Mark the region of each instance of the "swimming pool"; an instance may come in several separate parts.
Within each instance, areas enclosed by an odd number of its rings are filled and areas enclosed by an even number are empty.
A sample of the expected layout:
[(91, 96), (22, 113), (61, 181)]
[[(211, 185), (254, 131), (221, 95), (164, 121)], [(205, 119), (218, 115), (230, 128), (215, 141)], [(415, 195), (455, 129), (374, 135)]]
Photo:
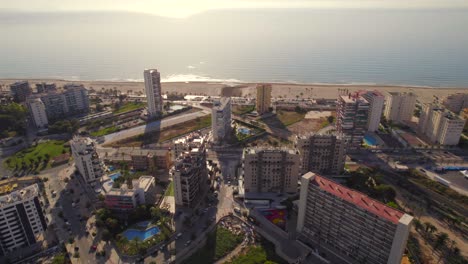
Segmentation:
[(120, 174), (122, 173), (119, 172), (109, 175), (109, 179), (110, 178), (114, 181), (122, 175)]
[(250, 132), (250, 129), (242, 127), (240, 128), (238, 128), (238, 132), (246, 135), (250, 134), (251, 130)]
[(145, 230), (127, 229), (127, 230), (123, 232), (123, 234), (128, 240), (132, 240), (136, 238), (138, 238), (143, 241), (156, 235), (160, 233), (160, 231), (158, 227), (152, 227), (150, 228)]
[(374, 146), (378, 145), (377, 143), (377, 139), (370, 135), (365, 135), (364, 138), (365, 145), (366, 144), (370, 146)]

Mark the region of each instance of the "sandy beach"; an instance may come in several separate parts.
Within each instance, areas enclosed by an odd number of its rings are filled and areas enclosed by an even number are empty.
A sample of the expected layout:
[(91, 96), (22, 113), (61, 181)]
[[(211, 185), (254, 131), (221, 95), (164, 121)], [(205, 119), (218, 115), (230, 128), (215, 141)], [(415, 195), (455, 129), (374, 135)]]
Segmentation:
[[(464, 88), (454, 88), (403, 86), (373, 85), (315, 84), (274, 83), (273, 83), (273, 97), (294, 98), (325, 98), (327, 99), (336, 98), (340, 89), (347, 89), (350, 93), (361, 89), (376, 90), (383, 92), (401, 92), (410, 91), (416, 93), (420, 102), (432, 102), (435, 96), (441, 98), (453, 93), (462, 92), (468, 92), (468, 87)], [(172, 93), (208, 95), (213, 96), (217, 95), (238, 96), (247, 96), (254, 97), (256, 94), (255, 89), (256, 83), (247, 83), (229, 84), (217, 82), (163, 82), (162, 87), (164, 93)], [(130, 91), (135, 94), (139, 92), (144, 92), (144, 82), (121, 82), (99, 81), (75, 81), (52, 79), (21, 79), (30, 81), (31, 87), (35, 87), (35, 83), (46, 82), (55, 82), (59, 88), (68, 83), (75, 83), (82, 84), (89, 89), (99, 90), (116, 89), (124, 93), (128, 93)], [(19, 80), (15, 79), (0, 79), (0, 86), (2, 90), (9, 90), (9, 84)]]

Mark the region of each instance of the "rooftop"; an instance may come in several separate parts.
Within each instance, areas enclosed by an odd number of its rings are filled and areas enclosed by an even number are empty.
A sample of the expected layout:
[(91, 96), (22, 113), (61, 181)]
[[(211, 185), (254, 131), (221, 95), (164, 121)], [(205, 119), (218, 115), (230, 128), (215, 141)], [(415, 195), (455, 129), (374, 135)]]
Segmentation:
[(218, 100), (213, 102), (213, 109), (216, 111), (221, 111), (230, 103), (231, 99), (230, 97), (222, 97)]
[(246, 148), (244, 149), (244, 153), (249, 154), (256, 154), (262, 152), (272, 153), (277, 152), (275, 153), (285, 152), (291, 154), (298, 154), (295, 152), (297, 152), (296, 150), (284, 147), (285, 148), (275, 148), (261, 147), (258, 147), (254, 148)]
[(390, 207), (378, 201), (373, 199), (362, 193), (351, 189), (337, 183), (327, 178), (318, 175), (311, 172), (309, 172), (302, 177), (309, 178), (313, 177), (311, 183), (317, 186), (321, 189), (352, 204), (353, 204), (371, 213), (387, 220), (395, 224), (398, 224), (400, 220), (405, 214), (400, 211)]
[(14, 191), (9, 194), (1, 196), (0, 197), (0, 208), (10, 205), (14, 203), (32, 199), (33, 198), (39, 194), (39, 188), (37, 184), (33, 184), (22, 189)]
[(346, 103), (354, 103), (358, 102), (360, 103), (367, 104), (369, 103), (366, 99), (362, 97), (357, 93), (354, 94), (344, 95), (342, 95), (340, 96), (341, 100)]

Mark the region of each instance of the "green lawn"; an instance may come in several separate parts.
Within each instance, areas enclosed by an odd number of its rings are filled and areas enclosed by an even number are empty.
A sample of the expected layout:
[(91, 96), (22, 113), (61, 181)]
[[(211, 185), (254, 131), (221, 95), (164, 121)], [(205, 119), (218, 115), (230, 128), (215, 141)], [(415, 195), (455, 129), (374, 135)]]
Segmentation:
[(37, 145), (21, 151), (12, 156), (5, 160), (5, 164), (7, 168), (14, 170), (24, 168), (22, 169), (30, 168), (39, 171), (48, 167), (49, 165), (49, 161), (55, 157), (62, 154), (64, 151), (69, 152), (69, 149), (64, 146), (64, 141), (51, 140)]
[(174, 196), (174, 185), (173, 181), (171, 181), (166, 190), (165, 195), (166, 196)]
[(93, 136), (97, 137), (106, 135), (118, 131), (118, 128), (115, 126), (109, 126), (111, 127), (104, 128), (97, 131), (91, 132), (90, 135)]
[(213, 263), (225, 256), (235, 248), (241, 243), (243, 239), (243, 235), (235, 235), (227, 229), (218, 226), (215, 231), (211, 232), (208, 236), (207, 241), (205, 246), (199, 250), (194, 254), (187, 259), (184, 263), (188, 264), (205, 263)]
[(145, 107), (145, 103), (141, 102), (128, 102), (123, 105), (118, 109), (112, 112), (115, 114), (117, 114), (131, 111), (143, 108)]
[(254, 109), (255, 111), (255, 105), (241, 105), (243, 106), (237, 105), (239, 106), (233, 106), (232, 113), (237, 115), (241, 115), (252, 112)]
[(304, 119), (305, 115), (305, 113), (300, 113), (293, 111), (278, 111), (277, 113), (277, 117), (281, 123), (283, 123), (284, 126), (288, 126), (300, 121)]
[(237, 256), (226, 264), (262, 264), (266, 263), (270, 264), (281, 263), (288, 263), (285, 261), (275, 253), (274, 245), (270, 242), (263, 239), (261, 244), (249, 247), (244, 253)]

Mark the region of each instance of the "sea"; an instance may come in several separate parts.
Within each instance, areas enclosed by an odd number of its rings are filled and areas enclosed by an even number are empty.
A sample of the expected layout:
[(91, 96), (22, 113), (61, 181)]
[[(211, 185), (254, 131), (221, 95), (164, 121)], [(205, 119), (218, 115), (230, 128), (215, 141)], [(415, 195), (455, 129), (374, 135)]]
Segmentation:
[(164, 81), (272, 82), (350, 84), (406, 85), (445, 87), (468, 87), (468, 9), (404, 9), (335, 9), (331, 10), (305, 9), (238, 9), (232, 10), (214, 10), (183, 18), (171, 18), (139, 13), (111, 12), (68, 12), (38, 13), (0, 10), (0, 78), (55, 78), (73, 80), (142, 81), (144, 68), (155, 68), (159, 70)]

